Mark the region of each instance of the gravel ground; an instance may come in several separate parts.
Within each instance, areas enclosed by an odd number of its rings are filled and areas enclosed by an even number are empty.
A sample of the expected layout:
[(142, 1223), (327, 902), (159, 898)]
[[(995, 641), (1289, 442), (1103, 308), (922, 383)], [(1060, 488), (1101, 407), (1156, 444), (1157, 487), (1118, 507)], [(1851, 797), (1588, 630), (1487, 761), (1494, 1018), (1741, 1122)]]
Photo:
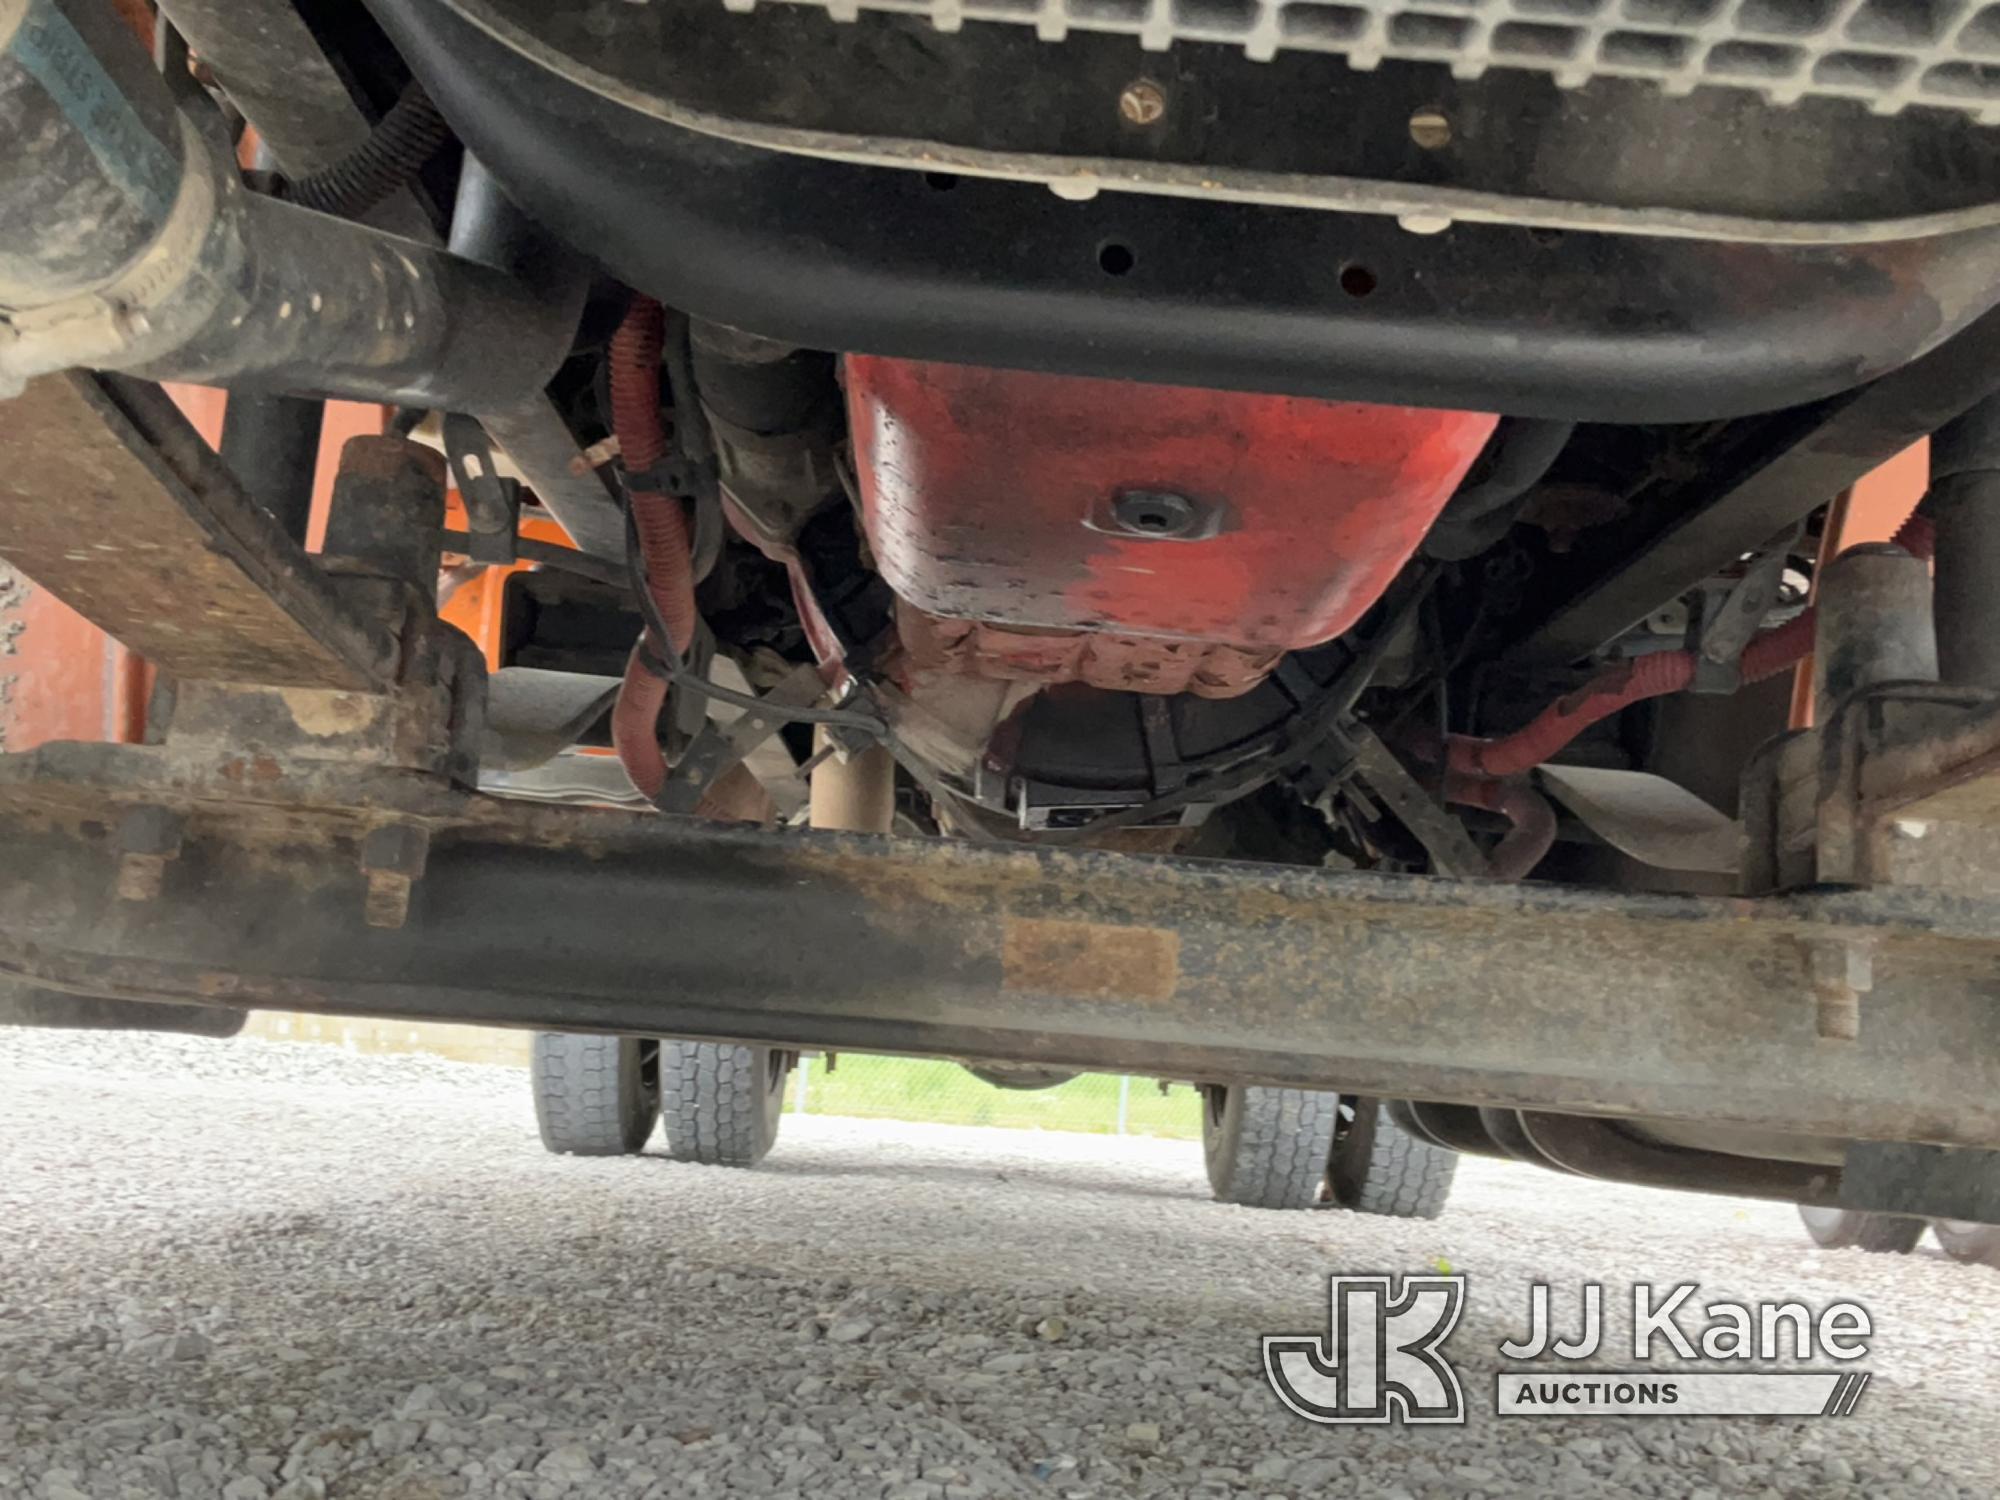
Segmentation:
[[(1447, 1216), (1431, 1224), (1230, 1208), (1206, 1202), (1197, 1148), (1182, 1143), (788, 1118), (777, 1155), (754, 1175), (644, 1159), (553, 1160), (535, 1142), (522, 1073), (294, 1044), (0, 1033), (0, 1496), (292, 1500), (789, 1495), (895, 1497), (1202, 1495), (1990, 1495), (2000, 1474), (2000, 1378), (1993, 1355), (2000, 1274), (1923, 1251), (1906, 1261), (1813, 1251), (1787, 1208), (1576, 1184), (1532, 1169), (1468, 1161)], [(1874, 1313), (1873, 1385), (1846, 1420), (1496, 1419), (1491, 1410), (1495, 1344), (1522, 1327), (1526, 1282), (1603, 1280), (1614, 1305), (1630, 1280), (1697, 1281), (1716, 1294), (1860, 1300)], [(1442, 1261), (1470, 1275), (1471, 1307), (1449, 1346), (1473, 1403), (1466, 1427), (1318, 1429), (1285, 1414), (1258, 1375), (1258, 1335), (1323, 1327), (1328, 1271), (1425, 1270)]]

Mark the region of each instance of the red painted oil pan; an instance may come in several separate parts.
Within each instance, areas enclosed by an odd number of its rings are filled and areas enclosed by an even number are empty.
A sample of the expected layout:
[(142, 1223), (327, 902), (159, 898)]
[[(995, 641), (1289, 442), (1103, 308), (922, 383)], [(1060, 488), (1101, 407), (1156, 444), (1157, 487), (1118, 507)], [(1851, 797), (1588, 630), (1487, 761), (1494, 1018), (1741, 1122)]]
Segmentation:
[(1350, 629), (1400, 571), (1486, 442), (1498, 419), (1491, 414), (1355, 404), (849, 355), (845, 375), (866, 534), (878, 568), (898, 596), (932, 615), (1055, 630), (1091, 630), (1289, 650), (1322, 643)]

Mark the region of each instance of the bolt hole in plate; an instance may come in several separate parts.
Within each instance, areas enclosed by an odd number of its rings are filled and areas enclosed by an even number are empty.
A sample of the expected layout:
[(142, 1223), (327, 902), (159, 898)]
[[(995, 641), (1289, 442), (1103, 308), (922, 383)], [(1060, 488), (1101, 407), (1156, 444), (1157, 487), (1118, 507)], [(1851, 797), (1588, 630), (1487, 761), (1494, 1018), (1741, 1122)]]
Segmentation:
[(1342, 291), (1351, 297), (1364, 298), (1372, 294), (1377, 288), (1378, 280), (1374, 272), (1367, 267), (1357, 263), (1349, 263), (1340, 270), (1338, 280)]
[(1409, 121), (1409, 132), (1413, 143), (1423, 150), (1439, 150), (1449, 145), (1452, 138), (1452, 128), (1448, 117), (1442, 110), (1428, 106), (1413, 113)]
[(1098, 247), (1097, 260), (1100, 269), (1107, 275), (1121, 277), (1130, 273), (1136, 265), (1137, 257), (1135, 252), (1130, 246), (1118, 241), (1106, 241)]
[(1128, 489), (1115, 493), (1099, 513), (1086, 520), (1090, 529), (1109, 533), (1164, 540), (1188, 540), (1214, 536), (1221, 528), (1221, 508), (1168, 490)]
[(1167, 111), (1167, 96), (1163, 87), (1152, 79), (1141, 78), (1132, 81), (1121, 91), (1118, 101), (1118, 111), (1121, 118), (1128, 125), (1143, 127), (1155, 125), (1164, 118)]

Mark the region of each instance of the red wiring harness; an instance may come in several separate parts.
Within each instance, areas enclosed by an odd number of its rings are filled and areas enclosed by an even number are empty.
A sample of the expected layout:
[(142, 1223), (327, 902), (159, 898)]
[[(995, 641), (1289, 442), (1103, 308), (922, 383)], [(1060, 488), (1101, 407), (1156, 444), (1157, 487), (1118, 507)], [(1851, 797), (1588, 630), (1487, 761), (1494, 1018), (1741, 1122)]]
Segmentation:
[[(1547, 761), (1590, 726), (1637, 702), (1686, 689), (1694, 679), (1696, 664), (1693, 652), (1682, 650), (1644, 655), (1604, 672), (1583, 687), (1557, 700), (1521, 730), (1493, 740), (1453, 735), (1448, 744), (1448, 769), (1459, 775), (1495, 779), (1517, 775)], [(1742, 651), (1740, 666), (1743, 685), (1762, 681), (1793, 667), (1812, 652), (1816, 610), (1810, 606), (1797, 617), (1754, 638)], [(1893, 541), (1917, 557), (1929, 558), (1934, 550), (1934, 532), (1929, 520), (1913, 514), (1897, 532)]]
[[(634, 480), (628, 494), (649, 592), (674, 639), (668, 645), (684, 657), (694, 640), (697, 624), (691, 545), (682, 504), (669, 493), (641, 487), (667, 454), (667, 430), (661, 414), (661, 359), (664, 336), (664, 312), (657, 300), (636, 297), (609, 347), (609, 379), (613, 429), (618, 438), (624, 470)], [(634, 787), (650, 799), (658, 798), (669, 770), (658, 740), (658, 721), (668, 699), (668, 683), (645, 663), (643, 637), (633, 648), (611, 719), (613, 746)]]

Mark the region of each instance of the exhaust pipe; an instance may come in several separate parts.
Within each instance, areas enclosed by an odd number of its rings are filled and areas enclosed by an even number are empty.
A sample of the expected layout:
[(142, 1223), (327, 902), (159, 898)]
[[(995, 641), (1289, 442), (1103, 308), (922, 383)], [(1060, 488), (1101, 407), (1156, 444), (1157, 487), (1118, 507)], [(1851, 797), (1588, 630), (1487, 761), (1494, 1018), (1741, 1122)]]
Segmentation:
[(569, 350), (574, 309), (547, 304), (504, 273), (433, 248), (247, 191), (223, 145), (187, 112), (110, 6), (91, 0), (0, 0), (0, 229), (0, 395), (14, 394), (33, 376), (83, 365), (159, 379), (461, 410), (498, 409), (541, 390)]

